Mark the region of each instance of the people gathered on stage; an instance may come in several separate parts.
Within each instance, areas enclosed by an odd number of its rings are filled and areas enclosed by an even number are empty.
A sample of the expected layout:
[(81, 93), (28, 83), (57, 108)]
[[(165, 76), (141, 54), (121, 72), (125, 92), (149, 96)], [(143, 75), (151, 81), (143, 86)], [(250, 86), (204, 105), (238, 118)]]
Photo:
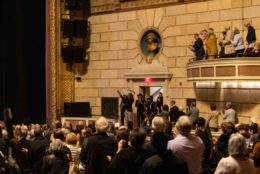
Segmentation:
[(245, 42), (244, 39), (239, 28), (235, 27), (232, 30), (230, 26), (225, 26), (221, 37), (217, 38), (217, 37), (214, 33), (214, 28), (202, 29), (199, 34), (197, 33), (194, 34), (194, 39), (188, 47), (194, 54), (194, 57), (189, 60), (192, 61), (211, 59), (222, 58), (247, 57), (259, 57), (259, 44), (257, 44), (256, 32), (250, 21), (245, 21), (244, 26), (247, 30), (246, 38)]

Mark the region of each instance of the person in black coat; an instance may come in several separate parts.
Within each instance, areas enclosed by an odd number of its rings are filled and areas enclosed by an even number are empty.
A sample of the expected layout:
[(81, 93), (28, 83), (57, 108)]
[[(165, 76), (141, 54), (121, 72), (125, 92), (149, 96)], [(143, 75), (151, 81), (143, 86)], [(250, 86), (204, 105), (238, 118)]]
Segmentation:
[(205, 55), (205, 51), (203, 46), (203, 42), (201, 38), (200, 38), (198, 33), (195, 33), (194, 36), (195, 41), (194, 44), (190, 45), (189, 47), (191, 50), (192, 51), (196, 54), (195, 55), (196, 60), (202, 60)]
[(21, 131), (19, 136), (19, 140), (18, 141), (14, 143), (13, 148), (13, 157), (14, 157), (16, 161), (19, 166), (20, 170), (22, 173), (29, 172), (31, 167), (30, 164), (31, 163), (29, 157), (30, 152), (31, 154), (32, 142), (26, 139), (28, 130), (27, 126), (21, 126)]
[(106, 132), (108, 128), (109, 125), (107, 120), (103, 116), (96, 121), (96, 131), (97, 131), (94, 135), (87, 138), (83, 141), (82, 148), (80, 154), (80, 160), (85, 166), (86, 170), (88, 174), (106, 174), (107, 169), (109, 161), (107, 156), (113, 157), (115, 152), (115, 147), (116, 147), (114, 139), (107, 134)]
[(137, 128), (131, 132), (129, 137), (130, 141), (130, 146), (118, 152), (111, 162), (108, 169), (108, 174), (139, 174), (139, 173), (144, 161), (150, 156), (149, 152), (143, 148), (146, 136), (145, 130), (141, 128)]
[(34, 135), (35, 137), (33, 142), (32, 143), (30, 156), (31, 166), (32, 164), (32, 169), (33, 173), (38, 174), (40, 173), (41, 166), (43, 159), (44, 156), (46, 152), (48, 147), (49, 147), (50, 141), (42, 136), (42, 131), (40, 127), (36, 127), (34, 130)]
[(145, 110), (145, 102), (143, 98), (143, 95), (141, 94), (136, 95), (138, 96), (138, 98), (135, 103), (135, 105), (137, 108), (137, 118), (138, 126), (140, 127), (143, 122), (145, 118), (144, 112)]
[(249, 48), (250, 47), (254, 47), (256, 39), (256, 35), (254, 27), (253, 27), (249, 21), (245, 22), (244, 26), (248, 29), (248, 33), (247, 34), (246, 39), (248, 43)]
[(171, 107), (170, 110), (169, 114), (170, 118), (171, 123), (172, 122), (176, 122), (178, 120), (179, 114), (179, 109), (176, 105), (176, 103), (174, 100), (170, 102)]
[(43, 162), (41, 168), (41, 174), (68, 174), (69, 172), (69, 161), (66, 154), (63, 149), (63, 144), (61, 140), (57, 139), (55, 139), (50, 145), (49, 150), (48, 150), (50, 153), (44, 157)]
[(152, 144), (155, 150), (156, 151), (154, 155), (147, 159), (146, 160), (143, 165), (141, 169), (140, 174), (189, 174), (189, 172), (188, 167), (186, 162), (180, 159), (173, 155), (171, 151), (167, 150), (168, 138), (166, 134), (162, 132), (155, 132), (152, 137)]

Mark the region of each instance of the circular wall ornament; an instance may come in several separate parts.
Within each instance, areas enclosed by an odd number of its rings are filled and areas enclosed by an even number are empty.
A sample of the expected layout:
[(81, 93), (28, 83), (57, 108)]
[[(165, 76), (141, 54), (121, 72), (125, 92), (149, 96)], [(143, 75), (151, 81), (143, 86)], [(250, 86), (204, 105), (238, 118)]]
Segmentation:
[(162, 46), (162, 42), (161, 37), (159, 33), (156, 29), (152, 28), (147, 28), (149, 29), (145, 30), (141, 36), (140, 41), (140, 49), (144, 57), (146, 57), (147, 64), (148, 63), (152, 63), (152, 62), (159, 54), (161, 50)]

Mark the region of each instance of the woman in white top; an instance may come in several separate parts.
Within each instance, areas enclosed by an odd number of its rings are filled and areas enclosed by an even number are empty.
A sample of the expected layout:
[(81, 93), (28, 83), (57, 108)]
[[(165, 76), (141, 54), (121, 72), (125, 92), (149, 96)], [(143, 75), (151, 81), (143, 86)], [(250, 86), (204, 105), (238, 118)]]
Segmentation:
[(256, 170), (253, 160), (248, 158), (246, 154), (247, 154), (247, 150), (246, 141), (244, 137), (240, 134), (236, 133), (237, 134), (232, 134), (229, 140), (228, 149), (229, 153), (229, 157), (223, 158), (220, 161), (218, 165), (214, 174), (255, 174)]
[(243, 54), (245, 50), (243, 38), (241, 34), (240, 33), (239, 29), (237, 28), (235, 28), (233, 33), (234, 35), (231, 41), (231, 42), (234, 47), (237, 54)]

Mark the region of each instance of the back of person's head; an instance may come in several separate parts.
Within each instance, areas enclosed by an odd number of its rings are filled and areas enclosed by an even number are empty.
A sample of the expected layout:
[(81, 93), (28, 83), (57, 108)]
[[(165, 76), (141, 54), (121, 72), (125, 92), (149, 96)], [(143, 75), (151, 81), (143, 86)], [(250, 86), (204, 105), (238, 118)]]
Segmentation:
[(65, 137), (64, 132), (63, 133), (62, 129), (58, 129), (54, 131), (54, 138), (57, 139), (61, 139), (59, 140), (64, 141)]
[(28, 127), (24, 125), (22, 126), (21, 127), (21, 137), (27, 137), (28, 133)]
[(231, 102), (227, 102), (226, 105), (227, 110), (228, 109), (232, 108), (232, 103)]
[(215, 111), (216, 110), (216, 106), (213, 102), (211, 105), (210, 103), (210, 107), (211, 111)]
[(146, 137), (146, 133), (144, 129), (140, 128), (135, 128), (137, 129), (132, 130), (130, 133), (129, 139), (131, 144), (131, 146), (135, 147), (133, 148), (138, 148), (142, 147), (145, 141)]
[(253, 133), (254, 134), (258, 133), (258, 124), (256, 123), (252, 123), (249, 127), (249, 131), (250, 129)]
[(162, 110), (167, 111), (169, 111), (169, 106), (166, 104), (164, 104), (162, 108)]
[(96, 126), (95, 124), (96, 130), (98, 132), (106, 132), (109, 126), (109, 124), (106, 118), (104, 117), (100, 117), (96, 122)]
[(176, 103), (175, 99), (174, 101), (173, 99), (170, 103), (175, 105)]
[(68, 133), (66, 136), (66, 143), (70, 145), (76, 145), (77, 143), (77, 139), (78, 141), (77, 136), (76, 134), (71, 132), (72, 133)]
[(236, 133), (234, 134), (232, 134), (229, 140), (228, 147), (229, 155), (232, 156), (245, 156), (247, 153), (247, 147), (245, 138), (240, 134)]
[(225, 135), (226, 134), (232, 135), (231, 134), (236, 132), (236, 130), (234, 124), (233, 124), (230, 122), (223, 122), (221, 125), (222, 131)]
[(63, 146), (64, 148), (62, 141), (58, 139), (53, 140), (50, 144), (49, 148), (49, 152), (53, 153), (57, 153), (63, 150)]
[(40, 127), (41, 126), (35, 126), (34, 131), (34, 136), (37, 137), (42, 137), (43, 136), (42, 131)]
[(195, 121), (195, 123), (194, 124), (198, 127), (204, 127), (206, 122), (206, 120), (202, 117), (198, 117)]
[(193, 126), (193, 125), (189, 117), (187, 116), (181, 116), (177, 121), (175, 126), (178, 131), (180, 134), (185, 136), (190, 134), (191, 130)]
[(128, 129), (128, 130), (132, 130), (134, 125), (133, 126), (133, 122), (132, 121), (128, 121), (127, 125)]
[(233, 33), (235, 35), (240, 33), (239, 29), (235, 27)]
[(157, 152), (162, 153), (166, 151), (167, 150), (168, 138), (165, 133), (161, 132), (155, 132), (152, 137), (151, 142), (153, 146)]
[(129, 140), (129, 131), (126, 129), (119, 129), (121, 130), (117, 130), (116, 133), (117, 141), (124, 140), (128, 142)]
[(154, 132), (165, 132), (166, 130), (166, 124), (163, 118), (159, 116), (157, 116), (153, 118), (152, 123), (152, 128)]
[(58, 120), (56, 120), (55, 123), (54, 127), (57, 129), (62, 128), (62, 123)]
[(81, 137), (87, 138), (86, 137), (92, 136), (93, 133), (92, 129), (88, 128), (85, 128), (81, 130)]

